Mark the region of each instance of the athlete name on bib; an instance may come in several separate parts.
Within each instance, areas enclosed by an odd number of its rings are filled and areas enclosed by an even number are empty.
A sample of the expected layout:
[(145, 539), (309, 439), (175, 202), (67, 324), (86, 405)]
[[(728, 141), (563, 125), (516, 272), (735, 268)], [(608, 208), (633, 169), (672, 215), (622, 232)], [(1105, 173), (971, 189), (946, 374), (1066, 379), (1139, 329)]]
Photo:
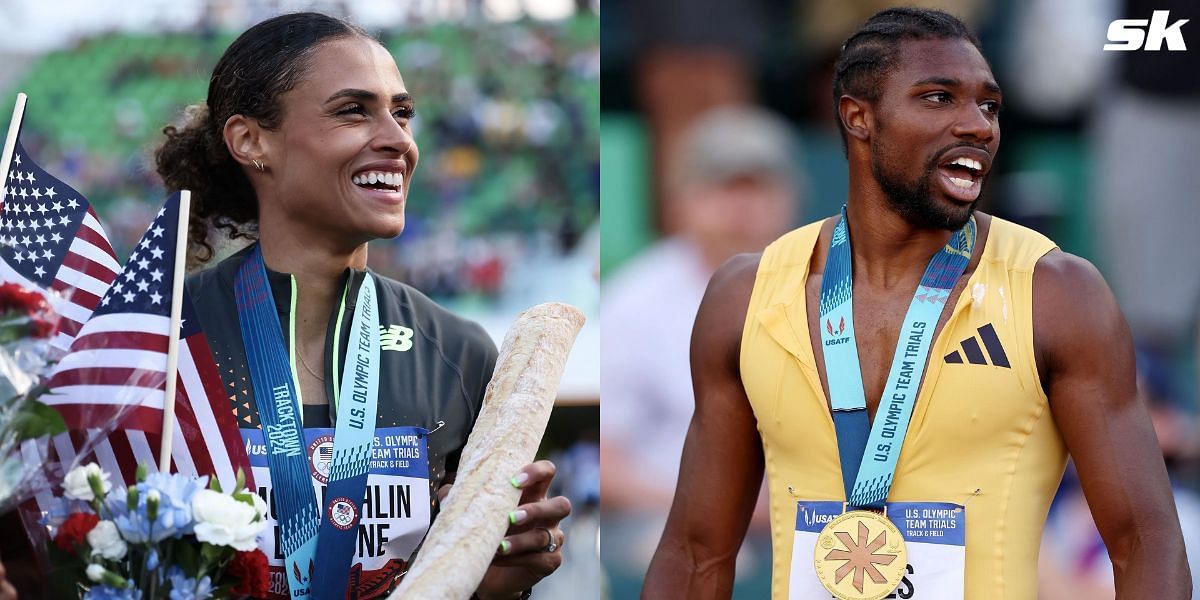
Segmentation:
[[(375, 431), (365, 494), (360, 507), (352, 502), (333, 502), (331, 514), (322, 515), (337, 526), (357, 528), (354, 558), (352, 562), (350, 582), (363, 594), (375, 589), (385, 589), (394, 575), (402, 570), (397, 568), (397, 563), (407, 561), (429, 529), (431, 505), (426, 430), (416, 427), (379, 427)], [(280, 530), (271, 493), (271, 481), (262, 432), (258, 429), (240, 429), (259, 494), (268, 504), (268, 528), (259, 536), (258, 545), (267, 556), (271, 574), (270, 599), (288, 598), (287, 578), (284, 567), (284, 557), (279, 547)], [(333, 462), (334, 428), (305, 428), (305, 453), (319, 506), (325, 507), (331, 499), (326, 496), (330, 469)]]
[[(906, 544), (908, 560), (906, 574), (895, 591), (884, 598), (926, 600), (950, 600), (963, 598), (965, 562), (965, 509), (958, 504), (926, 502), (890, 502), (885, 504), (888, 518), (900, 531)], [(808, 600), (832, 597), (819, 580), (811, 565), (804, 557), (810, 558), (826, 525), (844, 513), (844, 503), (839, 501), (799, 501), (797, 508), (788, 599), (793, 600)], [(881, 560), (866, 548), (840, 548), (854, 557), (846, 562), (850, 567), (846, 576), (852, 577), (854, 570), (863, 570), (868, 576), (874, 560)]]

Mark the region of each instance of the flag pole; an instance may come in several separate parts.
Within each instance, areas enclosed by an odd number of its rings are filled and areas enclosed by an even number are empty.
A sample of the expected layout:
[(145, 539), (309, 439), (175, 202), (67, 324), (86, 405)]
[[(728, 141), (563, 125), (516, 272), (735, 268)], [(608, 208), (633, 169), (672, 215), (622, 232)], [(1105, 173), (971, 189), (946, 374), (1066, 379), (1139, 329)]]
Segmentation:
[(182, 312), (190, 204), (190, 190), (182, 190), (180, 194), (178, 223), (176, 233), (176, 242), (169, 331), (163, 419), (159, 465), (159, 472), (167, 473), (170, 469), (173, 436), (175, 424), (175, 405), (179, 347)]
[(15, 149), (16, 139), (22, 123), (24, 111), (27, 100), (27, 95), (23, 93), (18, 93), (12, 116), (0, 159), (0, 164), (3, 168), (0, 172), (0, 208), (5, 198), (7, 176)]

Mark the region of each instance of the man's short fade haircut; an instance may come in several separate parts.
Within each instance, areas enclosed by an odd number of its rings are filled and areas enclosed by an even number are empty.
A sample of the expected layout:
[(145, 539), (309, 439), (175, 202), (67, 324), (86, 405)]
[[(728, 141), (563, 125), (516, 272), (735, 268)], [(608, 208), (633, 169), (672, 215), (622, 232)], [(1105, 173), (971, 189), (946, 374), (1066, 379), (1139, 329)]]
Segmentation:
[(841, 121), (839, 109), (840, 99), (845, 94), (874, 103), (879, 99), (882, 80), (896, 64), (896, 52), (902, 40), (961, 39), (968, 41), (983, 53), (979, 40), (960, 19), (944, 11), (911, 7), (888, 8), (873, 15), (855, 32), (848, 37), (835, 64), (833, 80), (833, 96), (834, 114), (842, 141), (844, 154), (849, 152), (845, 128)]

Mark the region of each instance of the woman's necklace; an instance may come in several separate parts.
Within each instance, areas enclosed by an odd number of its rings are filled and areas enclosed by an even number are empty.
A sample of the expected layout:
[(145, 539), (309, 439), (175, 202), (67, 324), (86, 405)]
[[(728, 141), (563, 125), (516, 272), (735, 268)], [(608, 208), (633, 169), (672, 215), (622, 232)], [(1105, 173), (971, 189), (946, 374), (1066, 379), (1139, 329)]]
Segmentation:
[(308, 373), (318, 380), (323, 383), (325, 382), (325, 378), (314, 371), (307, 363), (303, 357), (303, 354), (298, 351), (296, 353), (300, 360), (301, 364)]

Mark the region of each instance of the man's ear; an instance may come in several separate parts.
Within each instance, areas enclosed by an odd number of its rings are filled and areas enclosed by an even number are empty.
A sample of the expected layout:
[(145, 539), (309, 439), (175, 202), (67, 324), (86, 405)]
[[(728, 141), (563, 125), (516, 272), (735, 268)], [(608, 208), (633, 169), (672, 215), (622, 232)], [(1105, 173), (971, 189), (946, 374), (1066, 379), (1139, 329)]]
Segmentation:
[(269, 144), (264, 135), (264, 129), (256, 120), (247, 118), (239, 114), (235, 114), (225, 121), (223, 132), (223, 139), (234, 160), (250, 168), (255, 160), (269, 165), (268, 148)]
[(842, 95), (839, 100), (838, 111), (841, 122), (847, 136), (865, 142), (869, 140), (874, 118), (871, 105), (867, 101), (847, 95)]

